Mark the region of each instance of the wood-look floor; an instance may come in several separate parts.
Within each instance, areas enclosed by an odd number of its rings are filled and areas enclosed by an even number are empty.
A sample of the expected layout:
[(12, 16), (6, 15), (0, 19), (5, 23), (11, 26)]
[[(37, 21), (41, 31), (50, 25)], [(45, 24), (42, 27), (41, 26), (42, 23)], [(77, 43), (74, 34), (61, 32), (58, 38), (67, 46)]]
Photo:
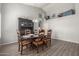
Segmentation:
[[(23, 56), (79, 56), (79, 44), (68, 42), (54, 39), (52, 41), (52, 46), (49, 48), (45, 48), (42, 52), (41, 48), (39, 53), (37, 53), (35, 49), (31, 50), (27, 49), (24, 51), (23, 52)], [(16, 43), (13, 44), (5, 45), (0, 48), (0, 56), (20, 56), (20, 52), (18, 52), (18, 44)]]

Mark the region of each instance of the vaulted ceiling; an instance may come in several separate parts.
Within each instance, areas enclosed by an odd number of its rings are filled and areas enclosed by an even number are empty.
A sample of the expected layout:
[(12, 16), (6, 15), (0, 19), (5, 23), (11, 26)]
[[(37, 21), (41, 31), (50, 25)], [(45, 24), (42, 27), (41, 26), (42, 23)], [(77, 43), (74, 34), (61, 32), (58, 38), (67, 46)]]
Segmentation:
[(36, 7), (43, 9), (47, 14), (60, 13), (61, 13), (70, 9), (75, 9), (75, 4), (73, 3), (24, 3), (25, 5), (29, 5), (35, 7)]
[(50, 3), (23, 3), (23, 4), (32, 6), (40, 8), (42, 8), (48, 5)]

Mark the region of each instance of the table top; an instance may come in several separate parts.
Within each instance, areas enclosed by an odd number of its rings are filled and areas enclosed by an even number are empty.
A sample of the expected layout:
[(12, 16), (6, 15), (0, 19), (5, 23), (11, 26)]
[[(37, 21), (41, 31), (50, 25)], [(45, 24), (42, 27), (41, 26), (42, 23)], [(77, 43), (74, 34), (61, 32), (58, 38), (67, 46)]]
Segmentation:
[(34, 38), (38, 38), (40, 36), (38, 35), (33, 34), (29, 34), (27, 35), (23, 35), (22, 37), (23, 39)]

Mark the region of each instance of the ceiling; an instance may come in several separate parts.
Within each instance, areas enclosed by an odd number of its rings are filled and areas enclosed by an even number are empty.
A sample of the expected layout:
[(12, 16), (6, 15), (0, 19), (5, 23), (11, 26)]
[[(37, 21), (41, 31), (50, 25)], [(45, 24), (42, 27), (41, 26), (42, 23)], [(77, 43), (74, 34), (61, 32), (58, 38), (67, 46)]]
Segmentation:
[(24, 3), (22, 4), (34, 6), (35, 7), (42, 8), (48, 5), (50, 3)]

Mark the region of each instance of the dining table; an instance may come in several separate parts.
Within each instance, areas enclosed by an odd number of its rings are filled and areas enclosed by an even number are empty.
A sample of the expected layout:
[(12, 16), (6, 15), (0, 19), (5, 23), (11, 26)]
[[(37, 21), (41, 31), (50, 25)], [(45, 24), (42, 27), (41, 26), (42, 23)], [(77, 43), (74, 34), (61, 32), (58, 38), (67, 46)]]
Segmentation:
[(24, 35), (20, 38), (24, 40), (29, 40), (31, 42), (40, 37), (38, 36), (40, 35), (32, 34), (27, 34), (29, 35)]
[[(20, 38), (23, 40), (30, 40), (28, 41), (32, 42), (36, 39), (40, 38), (40, 35), (32, 34), (27, 34), (29, 35), (24, 35)], [(47, 35), (44, 35), (45, 38)], [(42, 34), (42, 36), (43, 36), (43, 35)]]

